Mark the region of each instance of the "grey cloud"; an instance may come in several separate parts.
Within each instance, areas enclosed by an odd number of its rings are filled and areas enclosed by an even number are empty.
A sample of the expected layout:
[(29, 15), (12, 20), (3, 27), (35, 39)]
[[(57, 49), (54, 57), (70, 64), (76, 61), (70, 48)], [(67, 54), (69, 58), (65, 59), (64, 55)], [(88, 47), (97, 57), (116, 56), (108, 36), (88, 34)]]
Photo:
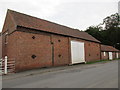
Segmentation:
[(117, 12), (118, 10), (117, 3), (118, 5), (118, 0), (96, 0), (99, 2), (97, 2), (94, 0), (89, 0), (89, 3), (88, 0), (1, 0), (0, 3), (0, 14), (1, 12), (0, 19), (0, 30), (1, 32), (5, 16), (7, 9), (7, 8), (11, 9), (24, 13), (40, 18), (48, 20), (54, 22), (64, 25), (74, 28), (76, 28), (82, 30), (86, 29), (88, 26), (92, 25), (96, 25), (102, 22), (102, 19), (109, 15), (110, 15)]

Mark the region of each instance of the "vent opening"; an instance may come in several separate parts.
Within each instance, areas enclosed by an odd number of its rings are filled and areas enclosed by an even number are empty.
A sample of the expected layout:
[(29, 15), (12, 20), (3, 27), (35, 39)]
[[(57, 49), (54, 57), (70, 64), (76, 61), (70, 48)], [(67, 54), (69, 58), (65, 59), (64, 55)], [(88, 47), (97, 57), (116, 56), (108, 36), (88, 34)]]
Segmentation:
[(31, 59), (34, 59), (38, 56), (35, 55), (30, 56), (33, 58)]

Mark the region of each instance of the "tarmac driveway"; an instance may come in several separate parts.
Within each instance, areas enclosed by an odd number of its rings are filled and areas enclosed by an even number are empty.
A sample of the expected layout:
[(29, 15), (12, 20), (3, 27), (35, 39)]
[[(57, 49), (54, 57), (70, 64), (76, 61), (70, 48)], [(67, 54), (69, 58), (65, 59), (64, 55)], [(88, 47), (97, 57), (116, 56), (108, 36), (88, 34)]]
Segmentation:
[(84, 65), (82, 64), (73, 66), (61, 67), (57, 69), (52, 68), (48, 70), (52, 70), (50, 71), (46, 71), (49, 69), (44, 70), (44, 73), (40, 72), (40, 70), (34, 71), (35, 70), (21, 73), (23, 74), (20, 73), (13, 75), (4, 76), (3, 79), (3, 88), (118, 88), (118, 60), (113, 60), (115, 61), (110, 61), (105, 63), (101, 62), (103, 63), (89, 64)]

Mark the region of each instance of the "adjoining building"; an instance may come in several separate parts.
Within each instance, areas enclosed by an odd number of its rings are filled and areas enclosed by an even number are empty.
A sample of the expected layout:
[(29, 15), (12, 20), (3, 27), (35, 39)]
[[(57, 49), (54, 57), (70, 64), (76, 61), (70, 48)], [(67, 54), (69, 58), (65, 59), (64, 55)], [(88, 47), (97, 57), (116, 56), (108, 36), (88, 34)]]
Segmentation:
[(15, 11), (9, 10), (8, 10), (4, 24), (2, 32), (2, 53), (3, 51), (2, 55), (3, 59), (6, 55), (8, 58), (8, 60), (12, 60), (11, 59), (15, 60), (15, 72), (19, 72), (19, 71), (37, 68), (46, 67), (57, 66), (73, 64), (93, 61), (100, 60), (101, 55), (99, 54), (101, 53), (100, 48), (101, 47), (100, 42), (90, 35), (88, 33), (74, 29), (61, 25), (51, 22), (41, 19), (24, 14)]
[(111, 46), (105, 45), (101, 45), (101, 57), (103, 60), (107, 59), (111, 60), (120, 58), (120, 51), (117, 49)]

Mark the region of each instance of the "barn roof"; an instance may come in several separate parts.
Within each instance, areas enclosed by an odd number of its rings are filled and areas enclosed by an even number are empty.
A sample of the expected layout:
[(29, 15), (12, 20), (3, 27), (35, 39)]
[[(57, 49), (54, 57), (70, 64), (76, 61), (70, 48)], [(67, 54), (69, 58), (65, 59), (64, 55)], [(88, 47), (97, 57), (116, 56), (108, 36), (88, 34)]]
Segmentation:
[(96, 42), (100, 43), (100, 41), (99, 41), (87, 33), (85, 32), (74, 29), (61, 25), (51, 22), (38, 18), (31, 16), (25, 14), (10, 10), (7, 11), (11, 14), (11, 15), (13, 18), (16, 25), (19, 26), (33, 29), (42, 31), (54, 33), (68, 36), (79, 38), (87, 40)]
[(115, 51), (116, 52), (117, 51), (118, 53), (119, 50), (111, 46), (105, 45), (101, 45), (101, 51), (111, 51), (111, 52)]

